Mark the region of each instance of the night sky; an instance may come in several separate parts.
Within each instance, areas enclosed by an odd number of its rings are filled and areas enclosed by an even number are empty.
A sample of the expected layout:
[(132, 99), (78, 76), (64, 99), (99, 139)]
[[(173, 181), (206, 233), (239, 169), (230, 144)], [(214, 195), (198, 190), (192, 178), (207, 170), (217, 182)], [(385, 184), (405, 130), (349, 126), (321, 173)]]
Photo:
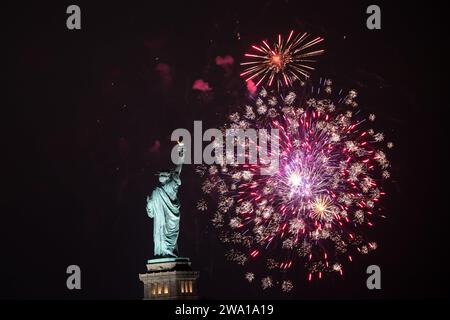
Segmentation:
[[(198, 213), (195, 208), (200, 192), (198, 177), (191, 166), (184, 166), (179, 194), (182, 206), (179, 245), (180, 254), (191, 258), (194, 269), (200, 271), (200, 296), (209, 299), (222, 299), (411, 298), (442, 297), (448, 290), (443, 280), (448, 249), (444, 228), (448, 212), (436, 207), (440, 195), (434, 180), (441, 179), (433, 172), (443, 163), (434, 155), (444, 106), (434, 101), (443, 70), (435, 67), (441, 57), (429, 49), (440, 50), (438, 8), (423, 9), (409, 3), (404, 5), (378, 2), (382, 11), (382, 30), (372, 31), (365, 28), (367, 1), (263, 1), (164, 1), (160, 3), (103, 2), (62, 2), (58, 4), (10, 4), (4, 12), (7, 33), (3, 48), (7, 52), (6, 69), (12, 73), (7, 79), (7, 103), (3, 117), (5, 173), (2, 207), (2, 244), (0, 297), (11, 299), (142, 299), (142, 289), (137, 274), (145, 271), (145, 263), (152, 253), (152, 222), (145, 213), (146, 197), (156, 184), (155, 172), (170, 166), (171, 132), (176, 128), (193, 129), (193, 120), (203, 120), (204, 128), (220, 126), (227, 114), (249, 99), (245, 83), (239, 76), (242, 56), (251, 45), (291, 30), (306, 31), (324, 37), (326, 53), (321, 57), (312, 78), (330, 77), (338, 87), (358, 89), (360, 107), (377, 115), (377, 125), (396, 146), (390, 154), (392, 179), (382, 204), (387, 219), (376, 228), (377, 250), (368, 255), (355, 257), (354, 263), (347, 265), (344, 279), (330, 277), (321, 281), (308, 283), (300, 269), (296, 289), (287, 295), (276, 290), (262, 291), (259, 285), (246, 282), (241, 268), (224, 257), (227, 248), (219, 241), (206, 213)], [(66, 266), (78, 264), (82, 270), (82, 291), (69, 291), (66, 287)], [(368, 291), (365, 270), (370, 263), (380, 265), (382, 272), (382, 290)], [(66, 28), (66, 7), (78, 3), (82, 13), (82, 30), (70, 31)], [(226, 68), (216, 65), (216, 56), (233, 56), (234, 64)], [(191, 89), (197, 79), (207, 81), (212, 90), (205, 92)]]

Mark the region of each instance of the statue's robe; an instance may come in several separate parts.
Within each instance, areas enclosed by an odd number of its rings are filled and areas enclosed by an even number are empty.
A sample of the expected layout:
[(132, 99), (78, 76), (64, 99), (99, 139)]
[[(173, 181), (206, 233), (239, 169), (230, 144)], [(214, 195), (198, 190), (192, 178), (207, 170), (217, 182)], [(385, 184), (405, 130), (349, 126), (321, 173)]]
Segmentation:
[(167, 256), (176, 256), (177, 244), (177, 240), (179, 232), (180, 204), (177, 196), (177, 192), (181, 182), (178, 172), (173, 172), (170, 177), (169, 181), (156, 187), (147, 202), (147, 213), (149, 217), (154, 219), (153, 238), (154, 236), (154, 255), (166, 257)]

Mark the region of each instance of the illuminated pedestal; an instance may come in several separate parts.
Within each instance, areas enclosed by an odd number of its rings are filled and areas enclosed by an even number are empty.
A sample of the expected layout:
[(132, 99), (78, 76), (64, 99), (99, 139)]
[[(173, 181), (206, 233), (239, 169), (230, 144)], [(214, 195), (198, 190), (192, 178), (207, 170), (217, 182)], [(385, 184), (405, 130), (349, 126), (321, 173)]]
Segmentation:
[(192, 300), (198, 298), (197, 281), (199, 275), (199, 271), (192, 271), (191, 264), (189, 258), (163, 258), (159, 259), (148, 260), (147, 268), (147, 272), (143, 274), (139, 274), (139, 278), (144, 286), (144, 300)]

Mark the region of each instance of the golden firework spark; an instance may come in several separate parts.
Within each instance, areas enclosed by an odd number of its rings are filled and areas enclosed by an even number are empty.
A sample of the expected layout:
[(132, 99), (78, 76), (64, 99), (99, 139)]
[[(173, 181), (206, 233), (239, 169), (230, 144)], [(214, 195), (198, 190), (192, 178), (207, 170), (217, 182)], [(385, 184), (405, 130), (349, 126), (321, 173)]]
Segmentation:
[(312, 209), (311, 213), (313, 218), (317, 220), (326, 221), (331, 221), (333, 218), (332, 203), (333, 203), (329, 196), (322, 195), (317, 195), (319, 196), (315, 197), (312, 203)]

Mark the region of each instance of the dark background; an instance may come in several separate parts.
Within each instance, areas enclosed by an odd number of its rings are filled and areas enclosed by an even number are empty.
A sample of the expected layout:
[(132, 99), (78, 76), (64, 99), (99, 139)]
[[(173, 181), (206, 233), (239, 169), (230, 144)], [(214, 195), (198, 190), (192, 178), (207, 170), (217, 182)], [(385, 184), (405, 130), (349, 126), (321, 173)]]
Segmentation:
[[(326, 54), (320, 58), (315, 77), (330, 76), (338, 87), (358, 89), (361, 108), (377, 114), (377, 125), (396, 146), (390, 154), (393, 178), (383, 205), (387, 219), (377, 227), (378, 250), (347, 265), (344, 279), (333, 278), (311, 283), (306, 282), (304, 272), (298, 267), (297, 288), (289, 295), (276, 290), (262, 291), (258, 283), (248, 284), (243, 277), (243, 271), (224, 257), (225, 248), (219, 241), (206, 213), (196, 213), (195, 204), (199, 196), (198, 180), (191, 167), (184, 167), (181, 186), (182, 215), (179, 245), (182, 256), (190, 256), (195, 269), (201, 272), (200, 291), (203, 298), (302, 299), (329, 298), (441, 298), (448, 292), (446, 260), (448, 253), (446, 232), (447, 212), (436, 207), (446, 200), (436, 181), (443, 179), (438, 168), (446, 165), (446, 161), (432, 152), (440, 146), (435, 138), (442, 137), (440, 122), (446, 105), (435, 97), (443, 87), (441, 9), (409, 2), (392, 4), (378, 2), (382, 12), (382, 30), (371, 31), (366, 28), (366, 7), (373, 2), (357, 1), (168, 1), (161, 3), (103, 2), (74, 2), (82, 8), (82, 30), (66, 30), (66, 9), (72, 2), (27, 4), (23, 2), (10, 4), (2, 11), (6, 34), (3, 49), (6, 54), (5, 69), (10, 72), (5, 86), (7, 98), (3, 115), (4, 167), (2, 214), (1, 298), (10, 299), (79, 299), (112, 298), (141, 299), (142, 289), (138, 277), (152, 251), (152, 224), (145, 211), (145, 198), (156, 183), (154, 172), (169, 166), (170, 134), (177, 127), (193, 128), (193, 120), (204, 120), (204, 128), (217, 126), (236, 105), (246, 100), (246, 84), (239, 78), (241, 55), (253, 44), (291, 30), (306, 31), (325, 37)], [(382, 291), (368, 291), (365, 270), (370, 263), (380, 265), (382, 272)], [(82, 291), (66, 290), (66, 266), (78, 264), (82, 270)], [(230, 70), (224, 70), (215, 64), (215, 56), (232, 55), (236, 61)], [(207, 93), (191, 90), (195, 79), (207, 80), (213, 90)], [(170, 72), (163, 75), (157, 71), (158, 63), (168, 64)], [(152, 148), (158, 139), (161, 148)]]

